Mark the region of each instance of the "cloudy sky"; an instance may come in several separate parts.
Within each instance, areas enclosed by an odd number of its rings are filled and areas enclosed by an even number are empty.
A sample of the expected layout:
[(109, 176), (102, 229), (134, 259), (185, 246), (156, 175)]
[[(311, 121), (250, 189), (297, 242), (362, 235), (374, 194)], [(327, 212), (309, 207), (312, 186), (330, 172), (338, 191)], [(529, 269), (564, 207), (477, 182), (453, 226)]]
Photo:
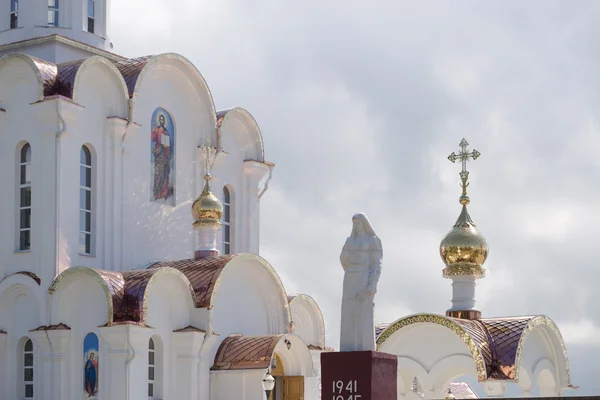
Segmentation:
[(459, 214), (459, 167), (446, 159), (464, 136), (483, 155), (471, 165), (470, 214), (490, 244), (488, 276), (477, 285), (478, 305), (486, 316), (546, 314), (555, 320), (563, 332), (570, 354), (573, 384), (582, 386), (577, 395), (600, 394), (595, 361), (600, 357), (600, 293), (595, 289), (600, 281), (597, 250), (600, 231), (600, 50), (598, 46), (600, 2), (588, 1), (404, 1), (306, 0), (302, 2), (230, 0), (130, 0), (112, 3), (112, 37), (116, 52), (130, 57), (174, 51), (188, 57), (202, 72), (213, 92), (217, 108), (244, 107), (255, 116), (264, 134), (267, 159), (277, 164), (270, 188), (262, 201), (261, 253), (277, 268), (289, 292), (306, 292), (318, 300), (326, 317), (328, 345), (337, 347), (343, 274), (338, 258), (355, 212), (366, 212), (384, 245), (384, 261), (376, 307), (376, 322), (390, 322), (409, 313), (428, 312), (443, 313), (450, 306), (451, 282), (440, 277), (443, 265), (438, 254), (439, 242)]

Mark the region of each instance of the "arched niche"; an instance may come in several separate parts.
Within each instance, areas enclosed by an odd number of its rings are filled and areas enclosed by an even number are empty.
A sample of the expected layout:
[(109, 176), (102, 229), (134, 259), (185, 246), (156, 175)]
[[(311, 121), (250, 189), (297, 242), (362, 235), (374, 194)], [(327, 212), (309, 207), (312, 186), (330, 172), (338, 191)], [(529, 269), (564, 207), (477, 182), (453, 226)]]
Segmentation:
[(152, 279), (152, 284), (147, 286), (145, 295), (147, 312), (146, 323), (151, 326), (164, 335), (174, 330), (185, 328), (190, 325), (190, 319), (191, 313), (194, 307), (193, 300), (190, 294), (190, 284), (186, 277), (182, 274), (166, 273), (170, 270), (174, 272), (180, 272), (171, 268), (161, 268)]
[(98, 56), (94, 56), (85, 60), (78, 69), (74, 82), (73, 93), (73, 101), (86, 107), (85, 112), (101, 112), (103, 117), (115, 117), (128, 118), (128, 94), (126, 85), (123, 77), (114, 64), (102, 57)]
[(229, 110), (222, 111), (222, 119), (220, 123), (219, 134), (219, 143), (224, 150), (232, 154), (240, 152), (242, 161), (251, 160), (264, 162), (264, 145), (261, 131), (255, 119), (249, 112), (242, 108), (237, 107)]
[(48, 291), (52, 296), (50, 311), (51, 324), (65, 323), (75, 332), (92, 331), (99, 326), (112, 323), (113, 317), (113, 305), (110, 289), (98, 271), (90, 268), (82, 267), (74, 267), (66, 270), (57, 277)]
[(222, 270), (215, 284), (210, 302), (214, 317), (214, 331), (224, 336), (234, 333), (240, 333), (244, 335), (258, 335), (287, 333), (289, 328), (290, 314), (287, 296), (281, 280), (272, 267), (265, 260), (258, 256), (247, 254), (241, 254), (233, 257)]
[(303, 294), (299, 294), (290, 296), (291, 300), (289, 302), (291, 315), (295, 328), (294, 333), (299, 336), (309, 345), (316, 346), (325, 349), (325, 329), (323, 315), (316, 301), (310, 296)]
[[(40, 72), (38, 64), (34, 61), (32, 57), (18, 53), (10, 53), (0, 58), (0, 102), (27, 105), (44, 99), (44, 80)], [(48, 65), (48, 71), (55, 74), (47, 77), (49, 79), (56, 78), (56, 68), (53, 64), (42, 62)]]

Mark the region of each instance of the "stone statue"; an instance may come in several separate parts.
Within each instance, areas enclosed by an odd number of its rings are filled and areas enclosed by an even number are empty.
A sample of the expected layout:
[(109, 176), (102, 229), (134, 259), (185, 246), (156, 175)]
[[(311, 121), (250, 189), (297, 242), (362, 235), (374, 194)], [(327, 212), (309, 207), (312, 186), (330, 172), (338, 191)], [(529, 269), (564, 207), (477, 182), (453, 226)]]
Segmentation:
[(374, 298), (381, 271), (382, 247), (380, 239), (376, 236), (365, 214), (359, 213), (352, 216), (353, 227), (350, 237), (347, 238), (340, 257), (341, 264), (345, 272), (344, 276), (342, 306), (341, 320), (340, 351), (364, 351), (375, 350), (374, 307)]

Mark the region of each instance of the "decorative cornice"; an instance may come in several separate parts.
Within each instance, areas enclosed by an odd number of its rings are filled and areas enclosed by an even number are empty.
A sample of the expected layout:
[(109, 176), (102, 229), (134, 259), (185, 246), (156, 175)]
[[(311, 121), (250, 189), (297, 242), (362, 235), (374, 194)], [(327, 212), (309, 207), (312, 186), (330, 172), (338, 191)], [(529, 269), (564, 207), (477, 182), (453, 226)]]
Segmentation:
[(112, 61), (118, 61), (125, 60), (125, 57), (91, 46), (57, 34), (53, 34), (15, 42), (0, 46), (0, 52), (15, 50), (27, 46), (32, 46), (50, 42), (56, 42), (68, 45), (106, 58)]
[(521, 360), (526, 340), (530, 333), (538, 326), (543, 326), (549, 329), (553, 333), (559, 344), (565, 363), (565, 367), (567, 382), (567, 386), (571, 387), (570, 374), (570, 368), (566, 346), (559, 329), (551, 319), (542, 315), (534, 318), (530, 321), (521, 336), (517, 350), (515, 364), (515, 381), (519, 383), (520, 375), (520, 370)]
[(443, 270), (443, 278), (450, 278), (454, 276), (473, 276), (477, 279), (484, 278), (486, 271), (482, 266), (477, 264), (463, 263), (458, 263), (454, 264), (451, 264)]

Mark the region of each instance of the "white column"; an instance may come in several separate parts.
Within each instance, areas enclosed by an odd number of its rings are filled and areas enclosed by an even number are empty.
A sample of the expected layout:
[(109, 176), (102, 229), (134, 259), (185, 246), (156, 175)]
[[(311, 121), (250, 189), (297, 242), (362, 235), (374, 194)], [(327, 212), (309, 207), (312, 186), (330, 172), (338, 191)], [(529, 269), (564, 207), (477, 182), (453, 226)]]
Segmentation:
[(210, 400), (211, 376), (210, 369), (214, 362), (215, 347), (219, 343), (219, 335), (214, 334), (209, 334), (204, 338), (204, 342), (200, 350), (200, 358), (197, 376), (198, 386), (198, 400)]
[(148, 382), (148, 371), (147, 356), (149, 340), (154, 329), (127, 324), (100, 328), (100, 335), (109, 348), (102, 350), (100, 356), (104, 358), (107, 367), (100, 367), (99, 382), (102, 392), (100, 396), (107, 399), (129, 399), (134, 400), (147, 398)]
[(452, 304), (452, 308), (448, 311), (453, 311), (474, 310), (476, 301), (475, 298), (475, 289), (476, 285), (474, 276), (470, 275), (461, 275), (459, 276), (452, 276), (452, 287), (453, 291)]
[(7, 366), (7, 357), (6, 350), (7, 334), (0, 330), (0, 398), (4, 399), (4, 398), (8, 399), (9, 397), (8, 393), (7, 376), (9, 370)]
[(70, 386), (68, 380), (67, 372), (68, 360), (66, 356), (71, 338), (71, 329), (63, 329), (59, 330), (44, 330), (31, 332), (30, 335), (35, 343), (35, 347), (42, 350), (36, 354), (40, 356), (40, 362), (33, 362), (38, 369), (34, 375), (37, 393), (35, 393), (35, 398), (48, 399), (63, 399), (69, 397)]
[[(119, 246), (119, 235), (115, 234), (120, 220), (117, 218), (120, 213), (120, 203), (117, 199), (117, 195), (120, 191), (121, 175), (117, 176), (121, 168), (121, 141), (128, 121), (119, 117), (109, 117), (106, 122), (109, 135), (105, 141), (104, 148), (105, 159), (104, 166), (104, 192), (97, 195), (104, 197), (104, 201), (99, 202), (104, 208), (104, 253), (105, 265), (109, 266), (114, 269), (118, 267), (116, 263), (117, 259), (116, 254), (116, 250)], [(99, 168), (102, 164), (97, 164)]]
[(244, 208), (241, 216), (244, 220), (239, 223), (244, 224), (246, 228), (243, 232), (244, 239), (242, 248), (236, 248), (236, 252), (245, 252), (259, 254), (259, 231), (260, 217), (259, 200), (258, 196), (259, 192), (259, 184), (269, 171), (269, 166), (263, 162), (251, 161), (244, 161), (244, 191), (242, 199), (243, 202), (236, 201), (236, 204), (243, 204)]
[(200, 357), (200, 350), (205, 336), (205, 332), (199, 331), (189, 331), (187, 332), (177, 332), (173, 333), (172, 337), (176, 358), (176, 370), (175, 374), (176, 378), (175, 387), (176, 394), (175, 398), (180, 399), (196, 399), (198, 396), (198, 379), (197, 381)]
[(504, 396), (506, 389), (506, 383), (501, 381), (496, 381), (494, 382), (486, 382), (484, 385), (484, 390), (486, 394), (487, 397), (495, 398), (499, 398), (504, 397)]
[(133, 162), (131, 145), (134, 143), (132, 138), (138, 134), (142, 125), (133, 122), (125, 131), (125, 126), (115, 121), (113, 134), (115, 138), (114, 141), (113, 153), (115, 158), (113, 173), (113, 228), (112, 244), (113, 254), (113, 270), (119, 271), (123, 270), (123, 265), (128, 261), (124, 259), (122, 243), (126, 228), (124, 210), (124, 193), (131, 189), (126, 186), (131, 182), (126, 182), (125, 175), (126, 165)]

